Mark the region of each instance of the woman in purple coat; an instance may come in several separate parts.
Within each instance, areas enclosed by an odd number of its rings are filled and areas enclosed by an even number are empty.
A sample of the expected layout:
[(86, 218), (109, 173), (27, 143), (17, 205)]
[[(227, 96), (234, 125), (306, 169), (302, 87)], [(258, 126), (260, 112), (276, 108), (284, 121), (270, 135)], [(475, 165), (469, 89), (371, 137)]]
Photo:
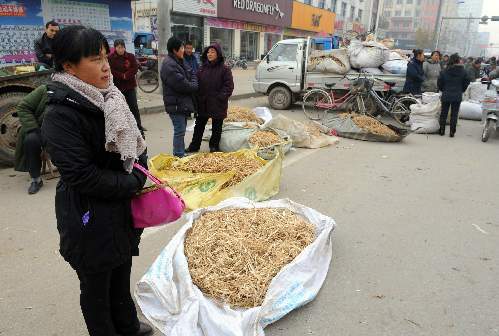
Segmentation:
[(205, 49), (201, 57), (202, 65), (198, 72), (198, 85), (199, 89), (198, 96), (198, 114), (196, 119), (194, 132), (192, 140), (185, 152), (198, 152), (200, 148), (204, 131), (209, 118), (212, 118), (212, 135), (209, 142), (210, 152), (215, 152), (219, 151), (219, 146), (222, 130), (223, 120), (227, 117), (228, 101), (233, 92), (234, 86), (231, 69), (224, 65), (224, 59), (221, 48), (218, 44), (213, 44)]

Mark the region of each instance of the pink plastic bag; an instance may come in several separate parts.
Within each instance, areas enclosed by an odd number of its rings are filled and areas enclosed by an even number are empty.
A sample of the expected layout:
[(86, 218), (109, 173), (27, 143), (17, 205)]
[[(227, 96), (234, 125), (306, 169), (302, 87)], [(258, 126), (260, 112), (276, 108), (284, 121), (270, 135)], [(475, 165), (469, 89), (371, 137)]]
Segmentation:
[(134, 167), (138, 169), (146, 175), (156, 185), (143, 189), (141, 193), (132, 199), (131, 204), (131, 210), (135, 228), (146, 228), (170, 223), (175, 221), (180, 218), (185, 208), (185, 202), (176, 191), (151, 174), (148, 170), (134, 162)]

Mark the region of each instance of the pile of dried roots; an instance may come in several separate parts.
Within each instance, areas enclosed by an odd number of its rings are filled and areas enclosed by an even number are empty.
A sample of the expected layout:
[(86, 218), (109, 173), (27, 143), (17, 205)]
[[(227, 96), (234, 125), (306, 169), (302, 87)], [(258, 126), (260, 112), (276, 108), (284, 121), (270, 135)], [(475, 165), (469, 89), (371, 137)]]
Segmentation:
[(351, 117), (353, 121), (357, 126), (366, 131), (373, 134), (385, 136), (397, 136), (396, 132), (376, 119), (366, 115), (344, 113), (342, 115), (344, 118)]
[(184, 251), (188, 262), (190, 274), (194, 283), (203, 293), (212, 298), (229, 304), (234, 307), (242, 307), (249, 308), (261, 305), (271, 281), (282, 268), (290, 262), (315, 239), (315, 229), (313, 225), (300, 216), (295, 214), (289, 210), (281, 208), (258, 208), (253, 209), (231, 209), (208, 212), (195, 221), (192, 227), (187, 234), (184, 246)]
[(248, 108), (237, 106), (229, 106), (228, 111), (228, 115), (226, 119), (223, 121), (230, 122), (254, 122), (259, 124), (263, 124), (263, 120), (257, 116), (255, 112)]
[(263, 148), (278, 144), (283, 142), (283, 140), (279, 135), (272, 131), (260, 130), (253, 133), (248, 140), (248, 141), (251, 145), (259, 147), (259, 148)]
[(263, 162), (242, 156), (231, 155), (227, 155), (223, 153), (204, 153), (193, 156), (187, 161), (173, 167), (174, 169), (196, 173), (222, 173), (230, 171), (236, 172), (233, 178), (223, 185), (223, 188), (229, 187), (239, 183), (247, 177), (258, 171), (264, 164)]

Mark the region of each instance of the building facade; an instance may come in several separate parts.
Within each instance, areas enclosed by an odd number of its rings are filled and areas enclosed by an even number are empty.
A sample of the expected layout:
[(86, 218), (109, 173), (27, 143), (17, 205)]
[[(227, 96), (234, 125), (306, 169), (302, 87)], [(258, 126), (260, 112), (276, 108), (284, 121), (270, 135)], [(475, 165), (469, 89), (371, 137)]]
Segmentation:
[[(314, 0), (315, 7), (310, 1), (276, 0), (173, 0), (172, 17), (172, 33), (181, 39), (192, 41), (197, 51), (213, 42), (219, 42), (225, 54), (252, 60), (258, 59), (272, 48), (275, 43), (284, 38), (289, 38), (313, 36), (330, 36), (334, 35), (335, 15), (331, 4), (336, 0)], [(134, 26), (137, 31), (150, 31), (154, 32), (157, 26), (157, 1), (153, 0), (133, 1)]]

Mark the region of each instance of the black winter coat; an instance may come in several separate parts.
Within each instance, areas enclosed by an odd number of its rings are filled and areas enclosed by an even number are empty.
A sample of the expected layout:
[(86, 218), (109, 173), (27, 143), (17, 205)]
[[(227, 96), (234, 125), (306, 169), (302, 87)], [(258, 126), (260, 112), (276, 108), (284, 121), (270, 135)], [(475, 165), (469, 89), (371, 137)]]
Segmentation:
[[(53, 82), (48, 85), (48, 102), (42, 127), (42, 133), (47, 141), (47, 150), (54, 164), (58, 167), (61, 177), (56, 190), (55, 203), (57, 226), (60, 236), (60, 253), (73, 268), (84, 273), (90, 273), (106, 271), (128, 261), (132, 255), (138, 255), (138, 247), (142, 231), (132, 228), (131, 199), (144, 185), (146, 178), (142, 173), (134, 169), (130, 175), (125, 172), (119, 154), (107, 152), (104, 147), (105, 143), (104, 117), (103, 112), (79, 94), (61, 83)], [(141, 165), (146, 166), (147, 158), (145, 153), (139, 159)]]
[(406, 76), (406, 80), (403, 91), (405, 93), (409, 93), (417, 95), (421, 94), (421, 86), (425, 79), (423, 68), (423, 63), (417, 59), (413, 58), (408, 63), (407, 71)]
[(42, 63), (50, 67), (53, 67), (53, 57), (49, 58), (45, 55), (47, 54), (51, 54), (53, 55), (52, 49), (53, 39), (48, 38), (48, 37), (45, 32), (40, 39), (35, 41), (34, 46), (35, 52), (38, 62)]
[[(198, 72), (199, 89), (198, 98), (198, 113), (200, 116), (218, 119), (223, 119), (227, 117), (228, 101), (233, 92), (234, 88), (233, 78), (231, 69), (224, 64), (224, 59), (221, 48), (217, 43), (204, 50), (201, 59), (203, 64)], [(211, 63), (207, 61), (207, 53), (209, 48), (214, 48), (217, 50), (218, 58), (215, 62)]]
[(189, 115), (195, 111), (193, 98), (193, 94), (198, 90), (198, 85), (197, 78), (188, 65), (183, 60), (179, 60), (177, 57), (170, 53), (163, 62), (160, 73), (163, 86), (163, 99), (166, 112), (170, 114), (182, 114)]
[(437, 82), (439, 91), (443, 92), (441, 100), (444, 102), (458, 102), (462, 101), (462, 95), (466, 90), (469, 84), (470, 84), (470, 80), (467, 73), (462, 65), (454, 65), (446, 68), (440, 75)]

